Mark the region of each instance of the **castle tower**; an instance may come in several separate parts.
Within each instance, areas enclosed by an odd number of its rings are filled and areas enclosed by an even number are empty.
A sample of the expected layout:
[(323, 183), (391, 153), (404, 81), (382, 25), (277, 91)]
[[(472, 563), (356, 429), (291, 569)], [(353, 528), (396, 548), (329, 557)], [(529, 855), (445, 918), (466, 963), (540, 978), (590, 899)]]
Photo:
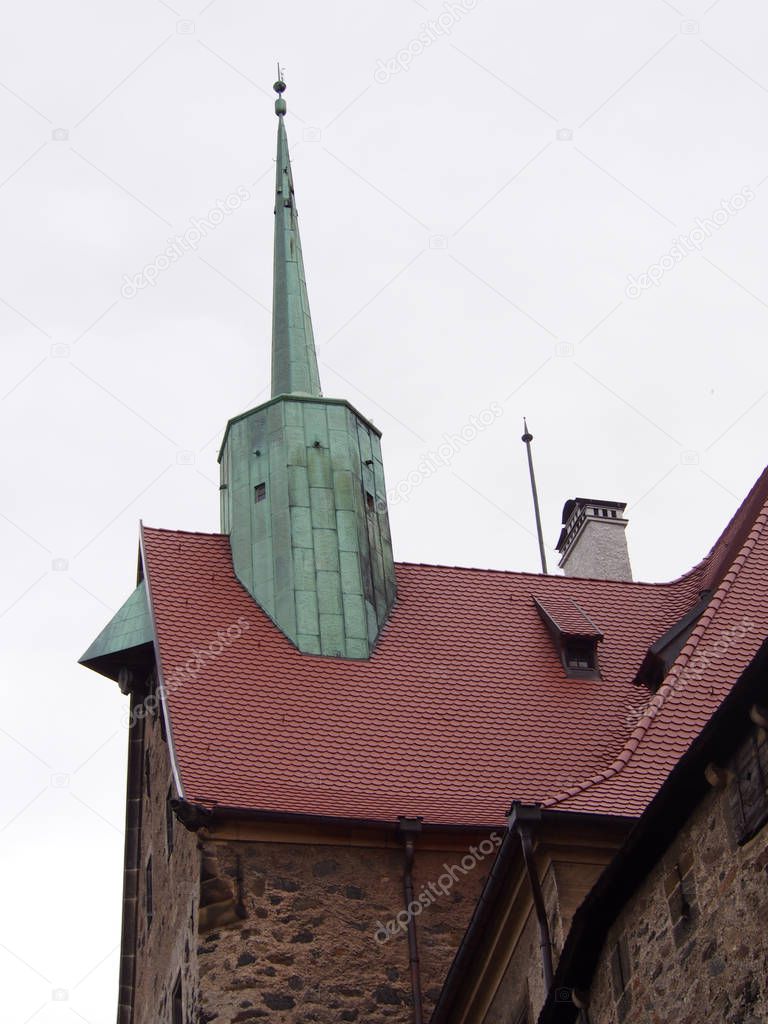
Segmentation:
[(396, 598), (395, 576), (379, 430), (347, 401), (322, 397), (305, 277), (285, 120), (284, 82), (277, 81), (275, 110), (278, 117), (275, 211), (272, 353), (272, 396), (269, 401), (229, 421), (219, 457), (221, 469), (221, 530), (230, 536), (234, 569), (240, 581), (301, 652), (368, 659)]

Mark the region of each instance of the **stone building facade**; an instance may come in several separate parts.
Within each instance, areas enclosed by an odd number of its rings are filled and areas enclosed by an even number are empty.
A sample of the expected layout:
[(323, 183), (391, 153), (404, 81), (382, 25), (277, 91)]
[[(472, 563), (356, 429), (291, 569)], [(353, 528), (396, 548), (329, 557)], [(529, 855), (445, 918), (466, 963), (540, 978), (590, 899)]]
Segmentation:
[[(402, 928), (404, 849), (394, 830), (261, 825), (238, 822), (213, 825), (184, 819), (175, 788), (167, 734), (157, 702), (150, 692), (143, 702), (134, 701), (130, 777), (138, 779), (141, 822), (137, 863), (137, 898), (131, 909), (135, 922), (135, 949), (129, 1019), (138, 1024), (172, 1021), (175, 998), (185, 1023), (196, 1024), (241, 1024), (266, 1020), (290, 1024), (305, 1022), (365, 1021), (374, 1024), (407, 1024), (413, 1014), (406, 929)], [(474, 908), (499, 842), (483, 832), (423, 836), (414, 859), (413, 891), (430, 895), (419, 912), (419, 957), (425, 1020), (437, 999), (443, 979)], [(463, 861), (473, 847), (480, 855)]]
[(198, 838), (178, 821), (173, 807), (176, 792), (162, 717), (153, 701), (149, 704), (156, 710), (148, 712), (142, 702), (134, 701), (132, 731), (138, 741), (129, 753), (129, 778), (136, 781), (136, 799), (140, 806), (140, 829), (136, 861), (137, 897), (135, 904), (124, 912), (135, 920), (135, 964), (123, 963), (124, 984), (131, 989), (123, 1018), (139, 1024), (155, 1024), (159, 1020), (173, 1021), (173, 999), (180, 1003), (184, 1021), (198, 1021), (201, 1011), (198, 958), (198, 918), (200, 899), (200, 859)]
[[(322, 1022), (351, 1021), (405, 1024), (413, 1019), (408, 944), (404, 930), (387, 939), (379, 930), (403, 909), (403, 851), (393, 840), (385, 845), (381, 835), (348, 837), (318, 834), (301, 839), (275, 833), (271, 840), (203, 841), (203, 856), (215, 856), (222, 872), (242, 894), (244, 918), (200, 931), (198, 954), (203, 1013), (205, 1022)], [(441, 984), (483, 884), (485, 874), (482, 866), (459, 880), (447, 895), (425, 909), (419, 920), (419, 953), (423, 991), (424, 1019), (428, 1019)], [(414, 880), (416, 890), (437, 878), (466, 852), (466, 848), (443, 840), (442, 847), (419, 852)]]
[[(718, 1021), (724, 1024), (759, 1024), (768, 1018), (768, 931), (765, 926), (768, 872), (768, 828), (762, 827), (768, 817), (767, 773), (768, 753), (764, 729), (748, 731), (731, 762), (680, 828), (672, 842), (622, 908), (605, 936), (587, 1000), (591, 1024), (659, 1024), (672, 1020), (684, 1024)], [(746, 831), (742, 816), (743, 785), (760, 775), (763, 810), (757, 825)]]
[(768, 830), (764, 829), (744, 846), (738, 845), (732, 811), (732, 801), (726, 788), (713, 790), (696, 810), (670, 848), (624, 908), (607, 936), (590, 994), (589, 1013), (592, 1024), (655, 1024), (673, 1020), (680, 1024), (716, 1021), (726, 1024), (758, 1024), (768, 1019), (768, 931), (765, 927), (768, 873)]

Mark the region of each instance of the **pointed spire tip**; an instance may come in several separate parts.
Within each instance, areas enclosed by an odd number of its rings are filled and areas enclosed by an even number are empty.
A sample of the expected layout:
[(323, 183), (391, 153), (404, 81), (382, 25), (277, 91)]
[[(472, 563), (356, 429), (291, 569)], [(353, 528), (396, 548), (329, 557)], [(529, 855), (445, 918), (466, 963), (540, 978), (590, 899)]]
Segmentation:
[(277, 116), (281, 117), (285, 115), (287, 108), (286, 102), (282, 95), (286, 89), (286, 85), (283, 79), (283, 72), (278, 62), (278, 78), (273, 85), (274, 91), (279, 95), (275, 103), (275, 112)]
[(275, 214), (272, 352), (272, 396), (298, 394), (322, 397), (306, 284), (287, 135), (284, 118), (285, 103), (281, 96), (285, 86), (280, 68), (280, 76), (273, 86), (277, 94), (276, 109), (279, 119), (277, 135)]

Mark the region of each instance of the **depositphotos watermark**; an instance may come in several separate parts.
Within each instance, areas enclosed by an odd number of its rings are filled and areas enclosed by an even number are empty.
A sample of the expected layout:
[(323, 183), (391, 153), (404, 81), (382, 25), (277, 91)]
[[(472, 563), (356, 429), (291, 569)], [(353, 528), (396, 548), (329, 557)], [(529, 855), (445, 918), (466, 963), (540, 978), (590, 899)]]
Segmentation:
[(399, 49), (394, 56), (385, 61), (379, 58), (373, 79), (379, 84), (386, 84), (393, 76), (409, 70), (413, 62), (430, 46), (439, 39), (449, 35), (454, 27), (461, 21), (464, 16), (476, 8), (478, 0), (457, 0), (457, 2), (444, 2), (442, 11), (437, 17), (421, 24), (419, 33), (405, 46)]
[(678, 265), (692, 253), (701, 251), (706, 241), (755, 198), (755, 192), (747, 186), (730, 198), (722, 201), (720, 207), (707, 217), (696, 219), (696, 226), (686, 235), (682, 235), (675, 239), (671, 248), (658, 262), (648, 267), (646, 271), (638, 276), (628, 274), (628, 281), (625, 293), (628, 298), (637, 299), (648, 289), (659, 286), (664, 275)]
[[(163, 680), (163, 690), (167, 694), (180, 689), (197, 678), (210, 663), (214, 661), (251, 629), (250, 623), (241, 616), (236, 622), (226, 628), (217, 631), (214, 639), (205, 647), (198, 648), (187, 658), (183, 664), (173, 669)], [(156, 692), (152, 692), (127, 715), (126, 724), (130, 729), (139, 720), (150, 714), (156, 714), (160, 706), (160, 695)]]
[(431, 882), (422, 888), (414, 900), (394, 917), (385, 923), (377, 921), (374, 936), (376, 942), (382, 945), (398, 934), (406, 931), (409, 921), (443, 897), (447, 896), (458, 879), (470, 873), (487, 857), (498, 849), (503, 844), (502, 836), (494, 832), (486, 839), (479, 843), (477, 847), (470, 847), (469, 852), (463, 856), (458, 864), (443, 864), (444, 871), (435, 882)]
[(471, 443), (485, 430), (492, 426), (505, 413), (499, 402), (493, 402), (479, 413), (471, 415), (468, 422), (463, 425), (458, 433), (444, 434), (441, 443), (435, 451), (429, 451), (422, 456), (416, 468), (391, 488), (391, 504), (395, 505), (408, 500), (415, 489), (441, 469), (447, 468), (463, 448)]
[(160, 274), (167, 270), (189, 252), (195, 252), (201, 240), (223, 223), (225, 218), (241, 208), (245, 202), (251, 199), (251, 193), (245, 186), (241, 186), (224, 198), (217, 200), (215, 207), (209, 210), (204, 218), (190, 218), (189, 226), (184, 233), (168, 239), (168, 246), (140, 271), (131, 277), (125, 273), (120, 293), (123, 298), (130, 299), (147, 286), (154, 286)]

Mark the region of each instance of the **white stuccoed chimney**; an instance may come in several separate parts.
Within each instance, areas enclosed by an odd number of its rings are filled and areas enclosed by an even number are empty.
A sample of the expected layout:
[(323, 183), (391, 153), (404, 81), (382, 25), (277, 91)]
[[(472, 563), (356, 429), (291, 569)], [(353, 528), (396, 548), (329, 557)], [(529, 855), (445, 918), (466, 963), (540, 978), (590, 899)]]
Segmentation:
[(625, 532), (628, 521), (624, 516), (626, 503), (576, 497), (564, 504), (562, 520), (563, 526), (556, 548), (560, 556), (559, 565), (567, 576), (586, 577), (607, 580), (632, 581), (632, 574)]

